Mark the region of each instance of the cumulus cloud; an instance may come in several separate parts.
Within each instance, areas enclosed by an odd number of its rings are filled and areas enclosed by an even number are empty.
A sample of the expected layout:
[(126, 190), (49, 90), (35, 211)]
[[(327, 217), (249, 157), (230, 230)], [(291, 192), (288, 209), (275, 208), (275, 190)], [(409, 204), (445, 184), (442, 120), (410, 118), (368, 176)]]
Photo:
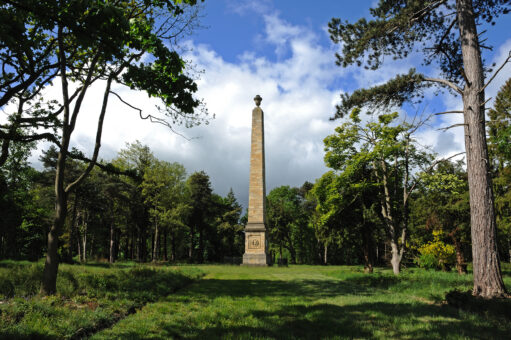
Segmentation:
[[(251, 113), (254, 106), (253, 98), (257, 93), (263, 97), (262, 108), (265, 113), (265, 131), (267, 190), (282, 185), (300, 186), (306, 181), (313, 181), (326, 171), (323, 160), (323, 140), (341, 122), (329, 120), (339, 99), (339, 93), (383, 82), (399, 73), (407, 72), (410, 65), (403, 63), (391, 63), (375, 73), (355, 68), (343, 69), (335, 66), (334, 53), (335, 46), (324, 46), (311, 28), (293, 25), (285, 21), (277, 14), (264, 14), (266, 2), (261, 2), (256, 9), (264, 18), (265, 27), (260, 38), (266, 48), (275, 51), (278, 60), (271, 60), (252, 51), (242, 53), (236, 62), (228, 62), (208, 46), (188, 41), (185, 58), (204, 71), (199, 81), (198, 97), (203, 98), (210, 112), (217, 116), (209, 125), (200, 126), (189, 130), (177, 127), (180, 133), (192, 138), (188, 140), (172, 132), (168, 128), (140, 119), (138, 112), (121, 103), (117, 98), (111, 97), (105, 121), (100, 158), (111, 160), (126, 143), (138, 140), (150, 147), (158, 158), (172, 162), (181, 162), (190, 172), (204, 170), (210, 175), (214, 191), (224, 196), (232, 187), (241, 204), (247, 206), (250, 149)], [(89, 90), (71, 144), (90, 155), (92, 149), (104, 86), (101, 82)], [(424, 145), (433, 145), (442, 156), (463, 150), (463, 130), (459, 129), (443, 133), (432, 127), (421, 131), (418, 137)], [(155, 113), (154, 102), (143, 93), (118, 87), (113, 89), (133, 105), (143, 109), (145, 113)], [(444, 103), (447, 110), (460, 109), (461, 99), (443, 95)], [(446, 115), (433, 125), (447, 125), (457, 123), (460, 117)], [(503, 81), (497, 78), (488, 93), (494, 93)], [(509, 40), (495, 60), (500, 60), (511, 45)], [(253, 0), (238, 8), (255, 10)], [(57, 85), (47, 90), (57, 97), (59, 90)], [(37, 162), (40, 150), (30, 160)], [(502, 72), (509, 75), (509, 69)]]
[[(209, 174), (215, 191), (224, 196), (231, 187), (241, 203), (246, 206), (248, 199), (248, 188), (251, 121), (251, 112), (254, 106), (253, 98), (257, 93), (263, 97), (262, 108), (265, 113), (265, 131), (267, 190), (282, 185), (301, 186), (306, 180), (313, 181), (326, 171), (323, 160), (323, 138), (332, 132), (337, 122), (330, 122), (340, 89), (329, 89), (333, 81), (343, 71), (335, 66), (333, 53), (318, 43), (313, 32), (302, 27), (291, 25), (275, 15), (265, 15), (264, 39), (269, 48), (287, 48), (287, 56), (275, 62), (248, 51), (240, 56), (237, 63), (228, 62), (209, 47), (188, 42), (189, 52), (184, 56), (204, 72), (198, 82), (199, 88), (198, 97), (203, 98), (210, 112), (217, 116), (210, 124), (178, 131), (193, 139), (188, 140), (173, 133), (166, 128), (140, 119), (138, 112), (121, 103), (117, 98), (111, 96), (105, 121), (100, 157), (109, 160), (127, 143), (139, 140), (150, 147), (159, 159), (181, 162), (190, 172), (204, 170)], [(89, 155), (92, 149), (104, 84), (98, 83), (89, 90), (71, 144)], [(154, 113), (154, 102), (143, 93), (120, 87), (113, 89), (130, 103), (148, 113)], [(50, 90), (54, 96), (58, 96), (59, 90), (57, 85)], [(31, 158), (34, 162), (39, 155), (40, 151)]]

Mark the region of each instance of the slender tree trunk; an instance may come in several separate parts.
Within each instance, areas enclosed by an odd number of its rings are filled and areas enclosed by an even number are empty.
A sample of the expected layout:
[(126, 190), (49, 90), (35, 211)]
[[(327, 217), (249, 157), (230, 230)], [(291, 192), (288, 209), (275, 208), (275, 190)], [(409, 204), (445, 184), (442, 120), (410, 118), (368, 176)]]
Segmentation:
[(474, 280), (473, 295), (488, 298), (506, 295), (505, 287), (503, 283), (497, 247), (496, 225), (491, 178), (489, 168), (489, 160), (486, 140), (484, 100), (484, 76), (474, 12), (471, 0), (457, 0), (456, 4), (462, 54), (466, 84), (463, 90), (463, 95), (465, 130), (465, 142), (467, 157), (467, 169), (470, 198), (471, 220), (471, 229), (473, 264)]
[(171, 247), (172, 245), (171, 260), (172, 262), (176, 261), (177, 252), (176, 251), (176, 244), (175, 237), (174, 233), (171, 233)]
[(111, 223), (110, 226), (110, 237), (109, 256), (109, 263), (114, 263), (114, 230), (113, 223)]
[[(58, 185), (57, 191), (55, 209), (55, 215), (53, 224), (48, 234), (48, 242), (46, 259), (43, 274), (43, 279), (41, 289), (41, 293), (44, 295), (56, 294), (56, 284), (59, 261), (58, 256), (58, 238), (64, 224), (67, 207), (67, 202), (66, 195), (63, 189), (63, 185)], [(63, 176), (63, 171), (60, 171), (61, 175)], [(61, 182), (58, 178), (57, 182)]]
[(364, 272), (369, 273), (373, 273), (373, 263), (372, 249), (371, 234), (370, 235), (371, 230), (372, 229), (364, 225), (363, 236), (363, 244), (364, 266)]
[(168, 254), (167, 249), (168, 245), (167, 244), (167, 236), (168, 232), (166, 230), (163, 234), (163, 259), (165, 262), (168, 261)]
[(121, 245), (121, 233), (120, 229), (116, 228), (115, 231), (115, 235), (114, 240), (115, 238), (114, 245), (114, 262), (118, 260), (119, 258), (119, 253)]
[(288, 246), (286, 247), (289, 251), (291, 256), (291, 260), (290, 263), (292, 264), (296, 264), (296, 251), (294, 247), (293, 247), (290, 239), (288, 239)]
[(159, 238), (159, 234), (158, 223), (156, 219), (155, 220), (155, 230), (153, 236), (153, 243), (152, 262), (153, 262), (157, 261), (159, 256), (158, 252), (159, 246), (159, 242), (158, 244)]
[(78, 259), (81, 263), (82, 259), (81, 242), (81, 234), (78, 225), (78, 223), (80, 216), (81, 218), (80, 213), (79, 211), (78, 214), (75, 227), (76, 233), (76, 237), (75, 241), (77, 246)]
[(452, 239), (454, 243), (455, 247), (456, 257), (456, 268), (459, 274), (466, 274), (466, 269), (465, 260), (463, 254), (461, 243), (457, 238), (453, 236)]
[(68, 259), (68, 263), (72, 263), (73, 261), (73, 252), (74, 244), (76, 236), (76, 230), (77, 210), (77, 196), (75, 193), (74, 203), (72, 213), (72, 217), (70, 227), (69, 244)]
[(323, 260), (324, 265), (327, 265), (328, 261), (328, 244), (326, 241), (324, 244), (324, 253)]
[(194, 260), (194, 249), (195, 245), (194, 240), (194, 235), (195, 231), (193, 226), (191, 226), (190, 229), (190, 244), (188, 258), (189, 256), (189, 262), (193, 262)]
[(204, 231), (202, 226), (199, 231), (199, 248), (198, 261), (199, 263), (203, 263), (204, 261)]
[(84, 213), (83, 218), (83, 223), (84, 229), (82, 235), (82, 261), (86, 263), (87, 257), (87, 220), (86, 216), (87, 217), (86, 213)]
[[(65, 221), (67, 210), (67, 194), (64, 187), (65, 168), (70, 138), (71, 130), (69, 125), (70, 115), (70, 106), (66, 73), (66, 58), (63, 50), (59, 51), (59, 61), (60, 65), (64, 111), (61, 144), (57, 160), (56, 167), (55, 183), (54, 187), (55, 191), (55, 214), (53, 223), (48, 234), (47, 242), (47, 251), (45, 264), (43, 272), (43, 278), (41, 288), (41, 294), (46, 295), (55, 294), (59, 260), (58, 257), (58, 239)], [(63, 29), (59, 26), (57, 35), (60, 49), (63, 49), (64, 42), (63, 37)]]
[(391, 239), (391, 254), (392, 256), (391, 261), (393, 272), (396, 276), (400, 273), (400, 264), (401, 260), (399, 254), (399, 247), (397, 242), (395, 239)]
[[(400, 250), (397, 233), (395, 222), (392, 211), (391, 198), (391, 194), (388, 186), (389, 186), (387, 174), (387, 166), (383, 158), (380, 162), (382, 169), (381, 177), (377, 171), (377, 176), (381, 179), (382, 183), (383, 195), (382, 193), (381, 211), (388, 234), (390, 236), (391, 250), (391, 263), (394, 275), (399, 275), (400, 271), (400, 265), (404, 250), (404, 245)], [(405, 244), (406, 229), (402, 229), (402, 243)]]
[(95, 237), (94, 233), (91, 233), (91, 238), (89, 248), (90, 249), (89, 252), (89, 257), (90, 259), (94, 259), (94, 253), (93, 255), (94, 245), (94, 238), (95, 240), (94, 235)]

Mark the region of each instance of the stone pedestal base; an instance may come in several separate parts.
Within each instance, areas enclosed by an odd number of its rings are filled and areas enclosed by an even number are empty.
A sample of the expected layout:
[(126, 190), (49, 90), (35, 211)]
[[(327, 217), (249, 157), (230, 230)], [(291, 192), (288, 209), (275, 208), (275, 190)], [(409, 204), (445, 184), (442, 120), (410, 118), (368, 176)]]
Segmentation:
[(264, 254), (249, 254), (245, 253), (243, 256), (243, 261), (242, 266), (270, 266), (271, 264), (271, 260), (269, 255), (262, 253)]
[(267, 236), (265, 228), (264, 223), (248, 223), (245, 229), (245, 252), (243, 256), (243, 261), (242, 265), (247, 266), (266, 266), (271, 265), (271, 261), (270, 257), (267, 253)]

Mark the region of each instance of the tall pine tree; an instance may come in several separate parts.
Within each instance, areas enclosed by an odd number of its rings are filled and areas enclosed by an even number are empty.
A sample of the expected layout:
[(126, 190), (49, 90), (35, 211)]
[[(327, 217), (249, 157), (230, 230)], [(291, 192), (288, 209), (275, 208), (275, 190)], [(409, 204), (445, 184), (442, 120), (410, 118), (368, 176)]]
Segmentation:
[[(485, 297), (493, 297), (506, 295), (497, 249), (495, 213), (491, 179), (489, 168), (485, 126), (485, 89), (495, 77), (496, 72), (485, 81), (485, 69), (481, 58), (482, 39), (477, 27), (485, 23), (494, 23), (494, 19), (500, 15), (509, 13), (510, 7), (509, 0), (381, 0), (370, 12), (373, 18), (369, 20), (362, 18), (355, 23), (343, 22), (337, 18), (330, 20), (329, 29), (333, 42), (342, 44), (342, 53), (337, 55), (337, 64), (344, 67), (354, 64), (376, 70), (382, 65), (384, 58), (389, 56), (395, 59), (404, 59), (413, 52), (423, 53), (425, 66), (436, 62), (441, 72), (441, 78), (428, 77), (412, 69), (406, 74), (397, 76), (385, 84), (367, 89), (360, 89), (350, 94), (342, 94), (342, 102), (337, 108), (336, 117), (341, 117), (356, 107), (364, 106), (370, 109), (385, 109), (402, 104), (407, 101), (420, 100), (424, 90), (431, 86), (439, 86), (461, 96), (463, 104), (463, 111), (450, 112), (463, 114), (467, 163), (471, 213), (471, 229), (474, 278), (473, 295)], [(511, 60), (511, 56), (506, 59), (506, 63)], [(498, 67), (496, 73), (503, 68)]]

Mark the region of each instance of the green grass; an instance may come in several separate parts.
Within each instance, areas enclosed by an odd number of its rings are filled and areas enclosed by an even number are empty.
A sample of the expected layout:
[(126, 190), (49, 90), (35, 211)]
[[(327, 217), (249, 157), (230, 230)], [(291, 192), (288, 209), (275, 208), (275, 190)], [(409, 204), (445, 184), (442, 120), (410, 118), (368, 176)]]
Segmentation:
[(41, 297), (37, 295), (39, 290), (42, 273), (42, 263), (0, 261), (0, 339), (32, 339), (79, 338), (95, 332), (100, 329), (110, 326), (127, 315), (132, 314), (148, 302), (155, 301), (174, 292), (202, 275), (201, 271), (192, 267), (173, 268), (164, 266), (137, 265), (133, 263), (123, 263), (112, 266), (102, 263), (83, 265), (60, 265), (57, 283), (58, 294), (50, 297)]
[[(360, 267), (342, 267), (292, 266), (288, 268), (252, 268), (232, 266), (199, 266), (207, 274), (203, 279), (175, 293), (148, 305), (113, 326), (94, 335), (92, 339), (156, 339), (179, 338), (202, 339), (223, 338), (240, 339), (344, 338), (457, 339), (471, 338), (480, 339), (505, 339), (511, 337), (511, 322), (497, 317), (459, 310), (443, 303), (445, 293), (453, 289), (469, 290), (472, 284), (470, 275), (460, 276), (455, 273), (431, 272), (420, 269), (407, 269), (397, 278), (390, 271), (378, 269), (371, 275), (364, 274)], [(505, 268), (505, 280), (507, 287), (511, 287), (510, 267)]]
[[(506, 339), (511, 337), (511, 322), (496, 313), (461, 311), (444, 303), (446, 293), (454, 289), (465, 291), (472, 287), (472, 276), (407, 268), (398, 278), (388, 270), (378, 268), (373, 275), (364, 274), (361, 267), (347, 266), (300, 266), (261, 268), (215, 265), (170, 267), (122, 263), (112, 266), (102, 263), (82, 265), (61, 265), (59, 270), (58, 295), (45, 298), (37, 295), (43, 265), (26, 262), (0, 261), (0, 339), (39, 339), (80, 338), (90, 336), (94, 339), (160, 339), (177, 338), (204, 339), (223, 338), (240, 339), (346, 338), (450, 339)], [(504, 264), (503, 270), (507, 287), (511, 287), (511, 266)]]

